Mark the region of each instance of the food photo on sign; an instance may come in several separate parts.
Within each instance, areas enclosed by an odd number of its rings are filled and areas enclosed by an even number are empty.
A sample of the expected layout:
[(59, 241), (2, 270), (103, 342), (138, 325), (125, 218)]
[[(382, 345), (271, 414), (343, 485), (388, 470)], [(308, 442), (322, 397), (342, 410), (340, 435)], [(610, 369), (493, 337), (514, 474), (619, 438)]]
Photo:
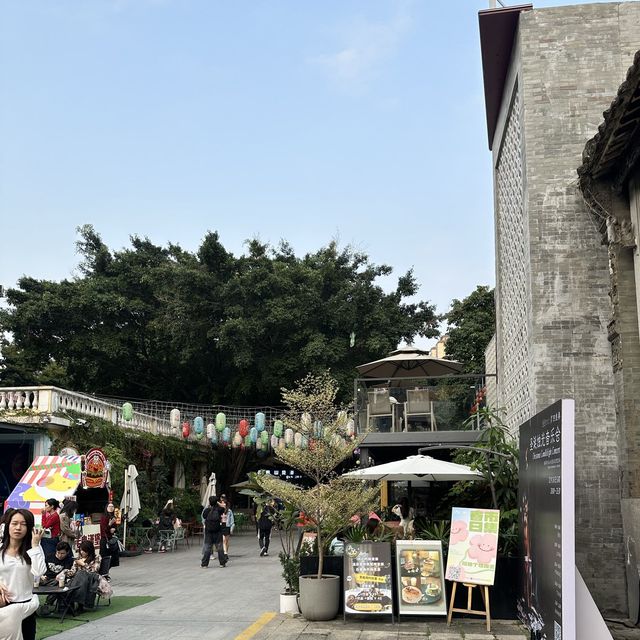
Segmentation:
[(377, 614), (392, 615), (393, 604), (392, 596), (391, 552), (389, 543), (373, 542), (352, 543), (345, 544), (344, 563), (345, 586), (344, 601), (344, 611), (348, 614)]
[(442, 546), (440, 541), (404, 540), (398, 540), (396, 544), (396, 550), (399, 598), (398, 609), (400, 613), (416, 615), (446, 615), (446, 600), (444, 584), (444, 575)]

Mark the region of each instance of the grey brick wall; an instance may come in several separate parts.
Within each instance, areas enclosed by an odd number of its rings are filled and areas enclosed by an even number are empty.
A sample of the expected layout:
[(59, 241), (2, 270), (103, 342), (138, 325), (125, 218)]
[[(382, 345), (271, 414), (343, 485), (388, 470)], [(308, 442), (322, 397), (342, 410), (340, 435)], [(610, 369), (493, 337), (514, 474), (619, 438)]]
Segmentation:
[[(518, 89), (521, 106), (523, 159), (523, 220), (527, 230), (527, 305), (528, 378), (521, 383), (529, 389), (531, 415), (562, 397), (576, 399), (576, 553), (578, 566), (600, 609), (624, 614), (627, 608), (621, 506), (621, 462), (626, 461), (626, 449), (616, 417), (615, 384), (607, 326), (611, 318), (609, 266), (607, 250), (576, 188), (576, 173), (586, 141), (594, 135), (640, 44), (640, 3), (610, 3), (536, 10), (522, 13), (510, 80)], [(509, 300), (509, 275), (498, 261), (496, 277), (497, 300)], [(498, 333), (498, 372), (511, 369)], [(503, 99), (503, 119), (513, 92), (508, 88)], [(494, 144), (494, 167), (498, 163), (500, 144)]]

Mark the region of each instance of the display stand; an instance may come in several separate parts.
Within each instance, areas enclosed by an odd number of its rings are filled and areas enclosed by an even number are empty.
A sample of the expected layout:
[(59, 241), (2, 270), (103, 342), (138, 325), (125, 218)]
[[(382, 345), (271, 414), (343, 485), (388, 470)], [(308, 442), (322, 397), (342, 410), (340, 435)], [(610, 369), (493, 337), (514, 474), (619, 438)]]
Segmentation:
[[(454, 608), (454, 601), (458, 582), (453, 582), (453, 588), (451, 594), (449, 612), (448, 611), (447, 622), (448, 626), (450, 626), (453, 612), (464, 613), (485, 616), (486, 618), (486, 626), (488, 633), (490, 630), (490, 625), (491, 621), (490, 617), (489, 594), (488, 586), (484, 585), (478, 585), (466, 583), (461, 583), (467, 587), (467, 609), (458, 608)], [(472, 601), (473, 588), (478, 587), (484, 603), (485, 611), (471, 609)]]

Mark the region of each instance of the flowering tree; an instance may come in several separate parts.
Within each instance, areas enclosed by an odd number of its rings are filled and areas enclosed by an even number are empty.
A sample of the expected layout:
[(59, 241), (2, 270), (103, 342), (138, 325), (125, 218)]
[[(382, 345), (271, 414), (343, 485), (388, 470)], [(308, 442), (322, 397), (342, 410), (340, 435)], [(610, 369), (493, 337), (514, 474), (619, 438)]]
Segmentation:
[(351, 422), (346, 412), (336, 404), (338, 384), (327, 372), (321, 374), (308, 374), (291, 390), (283, 389), (282, 398), (286, 408), (283, 421), (286, 428), (302, 435), (308, 447), (277, 448), (273, 454), (282, 462), (298, 470), (310, 478), (314, 483), (311, 488), (303, 488), (267, 475), (259, 475), (254, 477), (265, 491), (297, 506), (313, 524), (316, 531), (319, 557), (318, 578), (322, 577), (325, 540), (329, 540), (348, 524), (350, 517), (355, 514), (370, 511), (378, 503), (379, 493), (378, 487), (364, 488), (360, 481), (337, 476), (335, 470), (343, 462), (351, 457), (360, 440), (353, 435)]

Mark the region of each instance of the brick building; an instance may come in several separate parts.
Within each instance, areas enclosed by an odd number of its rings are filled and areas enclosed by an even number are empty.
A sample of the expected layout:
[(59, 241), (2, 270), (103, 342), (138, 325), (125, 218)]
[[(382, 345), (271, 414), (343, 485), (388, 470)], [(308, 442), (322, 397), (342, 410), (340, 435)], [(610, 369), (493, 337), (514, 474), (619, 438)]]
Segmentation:
[[(578, 185), (577, 173), (586, 141), (594, 135), (640, 45), (640, 2), (571, 6), (537, 10), (528, 5), (479, 12), (489, 147), (493, 154), (496, 254), (496, 336), (492, 354), (497, 372), (496, 404), (507, 409), (507, 422), (513, 429), (560, 397), (576, 399), (576, 563), (602, 612), (628, 613), (625, 543), (637, 529), (631, 504), (639, 493), (630, 477), (636, 478), (640, 447), (634, 444), (639, 426), (636, 409), (620, 415), (621, 406), (635, 408), (640, 395), (614, 368), (609, 328), (612, 317), (609, 250)], [(624, 325), (630, 340), (636, 340), (629, 357), (639, 358), (637, 320)], [(628, 287), (625, 309), (636, 306), (635, 291)], [(626, 396), (620, 401), (621, 384), (626, 384)], [(630, 275), (627, 259), (624, 273)]]

